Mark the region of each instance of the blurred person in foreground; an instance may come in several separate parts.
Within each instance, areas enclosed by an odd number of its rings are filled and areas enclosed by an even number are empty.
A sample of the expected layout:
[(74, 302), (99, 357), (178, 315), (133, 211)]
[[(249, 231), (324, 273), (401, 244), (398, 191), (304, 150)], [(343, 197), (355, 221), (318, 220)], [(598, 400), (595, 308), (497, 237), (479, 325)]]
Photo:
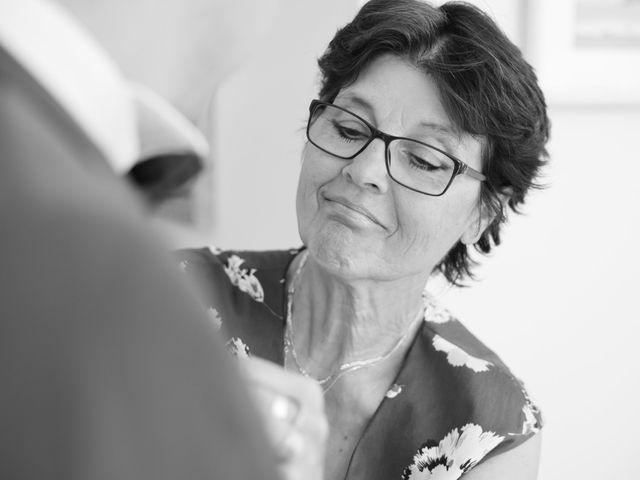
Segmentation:
[[(246, 363), (248, 383), (237, 381), (237, 369), (228, 361), (209, 317), (166, 260), (164, 244), (153, 233), (138, 197), (120, 177), (140, 156), (132, 94), (117, 68), (86, 31), (54, 3), (42, 0), (0, 0), (0, 219), (3, 225), (0, 309), (0, 384), (3, 390), (0, 406), (0, 478), (103, 479), (109, 478), (162, 479), (261, 479), (300, 478), (300, 463), (313, 464), (312, 455), (322, 459), (322, 445), (311, 449), (316, 438), (323, 444), (322, 401), (319, 389), (307, 380), (262, 362)], [(281, 433), (277, 443), (263, 432), (264, 425)], [(249, 393), (254, 392), (265, 415), (259, 417)], [(167, 76), (180, 65), (164, 64)], [(188, 3), (182, 2), (182, 12), (190, 12)], [(161, 73), (162, 59), (155, 64)]]
[(202, 249), (179, 253), (182, 268), (197, 282), (237, 354), (264, 358), (315, 380), (323, 389), (330, 429), (325, 466), (325, 479), (504, 479), (535, 479), (540, 447), (541, 416), (520, 382), (494, 353), (479, 341), (424, 288), (439, 273), (455, 285), (472, 276), (474, 250), (486, 255), (499, 243), (507, 209), (521, 206), (545, 163), (549, 126), (545, 102), (531, 66), (488, 16), (472, 5), (454, 2), (435, 7), (418, 0), (373, 0), (364, 5), (353, 21), (338, 31), (319, 61), (321, 81), (318, 99), (311, 101), (296, 202), (299, 231), (304, 247), (291, 250), (260, 252)]

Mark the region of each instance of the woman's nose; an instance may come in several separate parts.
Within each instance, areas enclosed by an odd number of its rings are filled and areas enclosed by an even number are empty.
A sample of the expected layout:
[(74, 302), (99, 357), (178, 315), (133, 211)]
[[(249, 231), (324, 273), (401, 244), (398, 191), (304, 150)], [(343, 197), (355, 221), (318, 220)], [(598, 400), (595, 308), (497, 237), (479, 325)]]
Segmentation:
[(390, 180), (387, 173), (386, 164), (386, 150), (384, 141), (380, 139), (375, 139), (359, 154), (345, 165), (342, 170), (342, 174), (355, 184), (361, 187), (377, 193), (385, 193), (388, 189)]

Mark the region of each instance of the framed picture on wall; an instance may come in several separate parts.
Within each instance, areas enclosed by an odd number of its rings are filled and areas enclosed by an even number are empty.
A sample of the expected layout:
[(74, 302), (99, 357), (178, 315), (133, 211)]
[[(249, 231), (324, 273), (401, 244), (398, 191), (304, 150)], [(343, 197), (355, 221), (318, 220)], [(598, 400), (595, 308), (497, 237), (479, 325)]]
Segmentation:
[(619, 106), (640, 105), (640, 0), (527, 0), (525, 10), (525, 54), (536, 70), (550, 105), (615, 105)]

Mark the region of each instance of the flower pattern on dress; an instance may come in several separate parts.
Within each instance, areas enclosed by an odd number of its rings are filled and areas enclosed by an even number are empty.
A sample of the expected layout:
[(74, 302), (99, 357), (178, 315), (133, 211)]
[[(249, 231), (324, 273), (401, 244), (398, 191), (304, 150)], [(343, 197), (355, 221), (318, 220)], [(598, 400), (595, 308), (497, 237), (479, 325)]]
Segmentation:
[(218, 247), (210, 244), (208, 248), (212, 254), (216, 256), (222, 253), (222, 250)]
[(522, 410), (524, 416), (524, 420), (521, 433), (523, 435), (535, 434), (539, 432), (541, 428), (536, 415), (537, 413), (539, 416), (539, 410), (534, 404), (529, 401), (527, 401), (523, 407)]
[(238, 256), (234, 254), (227, 259), (227, 263), (224, 267), (224, 270), (233, 285), (238, 287), (242, 291), (248, 294), (256, 301), (263, 302), (264, 298), (264, 291), (259, 281), (255, 276), (256, 269), (247, 270), (246, 268), (241, 268), (241, 266), (245, 261)]
[(490, 431), (484, 432), (480, 426), (475, 424), (467, 424), (460, 429), (455, 428), (450, 432), (438, 443), (428, 442), (426, 446), (422, 447), (414, 457), (414, 461), (403, 473), (403, 480), (456, 480), (472, 468), (500, 443), (505, 438)]
[(436, 350), (447, 354), (447, 361), (452, 365), (457, 367), (464, 366), (469, 368), (477, 373), (487, 371), (492, 364), (492, 363), (473, 356), (467, 353), (459, 347), (436, 334), (433, 339), (432, 344)]
[(425, 290), (423, 293), (424, 315), (424, 320), (429, 322), (441, 324), (454, 320), (454, 318), (448, 310), (430, 294)]
[(536, 404), (531, 399), (527, 389), (522, 381), (518, 379), (518, 382), (525, 400), (522, 410), (524, 418), (521, 434), (524, 435), (535, 434), (539, 432), (542, 426), (538, 420), (541, 416), (541, 413)]
[(209, 307), (207, 311), (208, 314), (211, 321), (214, 326), (215, 330), (218, 331), (221, 329), (222, 325), (222, 320), (218, 312), (215, 308), (211, 307)]
[(238, 337), (232, 337), (226, 344), (227, 347), (232, 356), (239, 358), (249, 358), (250, 352), (248, 346)]
[(182, 272), (186, 272), (188, 266), (188, 262), (186, 261), (180, 261), (179, 263), (179, 267)]
[(386, 397), (391, 399), (397, 397), (402, 391), (402, 386), (394, 383), (389, 389), (386, 393)]

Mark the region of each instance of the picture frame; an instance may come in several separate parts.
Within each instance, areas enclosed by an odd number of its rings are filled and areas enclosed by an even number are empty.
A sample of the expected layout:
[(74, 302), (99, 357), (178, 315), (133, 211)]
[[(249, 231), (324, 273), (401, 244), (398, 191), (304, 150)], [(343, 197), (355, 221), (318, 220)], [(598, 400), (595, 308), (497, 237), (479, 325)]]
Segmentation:
[(525, 6), (525, 55), (535, 68), (542, 88), (550, 105), (640, 106), (640, 0), (527, 0)]

